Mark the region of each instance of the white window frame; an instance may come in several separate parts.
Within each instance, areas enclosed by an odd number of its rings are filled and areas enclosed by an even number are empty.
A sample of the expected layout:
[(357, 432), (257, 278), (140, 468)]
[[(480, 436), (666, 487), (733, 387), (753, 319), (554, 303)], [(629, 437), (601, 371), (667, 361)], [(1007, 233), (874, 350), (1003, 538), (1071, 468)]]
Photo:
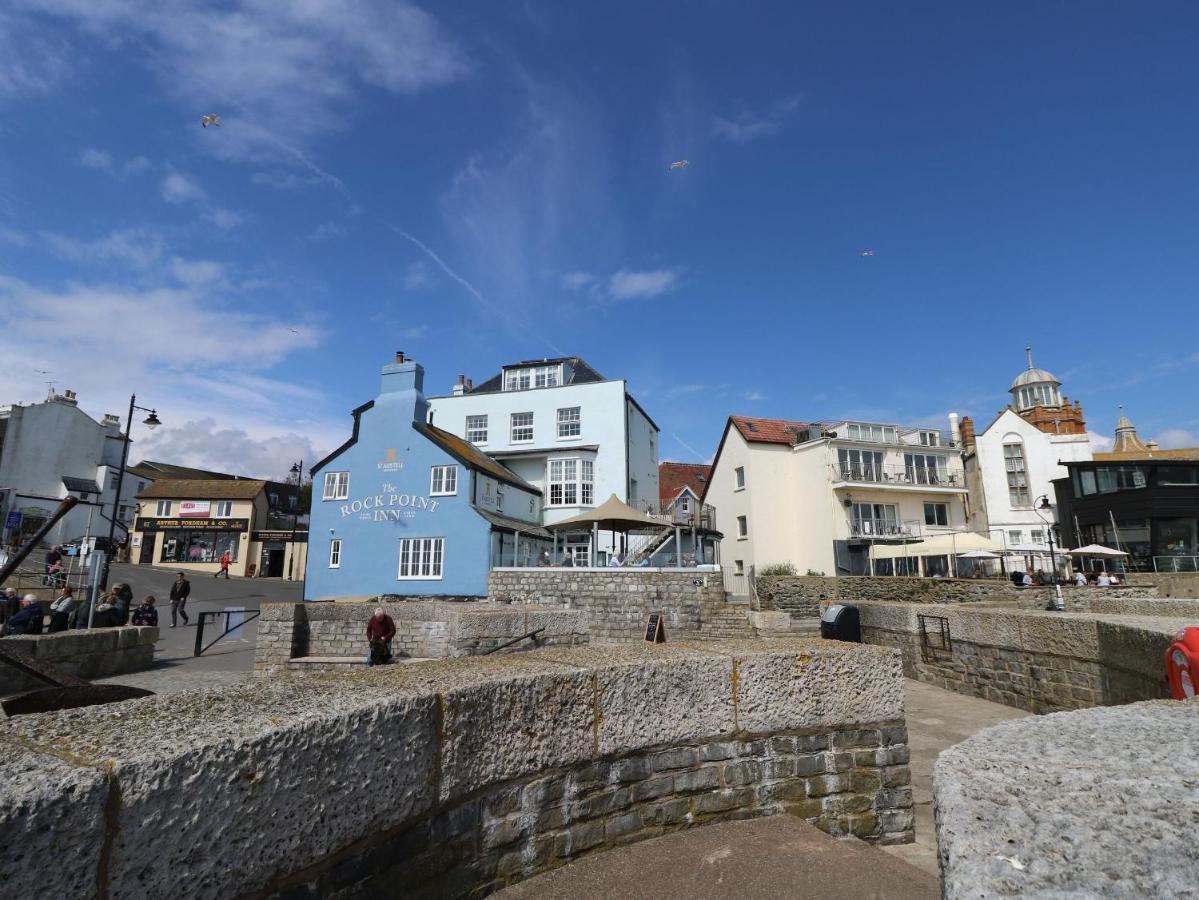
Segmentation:
[(734, 467), (734, 490), (742, 490), (746, 487), (745, 471), (744, 467)]
[(1007, 532), (1007, 539), (1009, 544), (1015, 545), (1023, 543), (1023, 529), (1009, 529)]
[[(510, 414), (510, 443), (532, 443), (534, 440), (534, 412), (530, 411), (525, 411), (521, 412), (515, 412)], [(528, 432), (528, 437), (516, 437), (519, 428), (523, 432), (526, 428)], [(517, 421), (517, 416), (521, 417), (528, 416), (527, 424), (522, 421), (519, 425)]]
[(215, 517), (230, 517), (232, 514), (232, 501), (224, 500), (226, 501), (216, 501), (215, 506)]
[(172, 500), (158, 500), (156, 508), (156, 516), (161, 517), (170, 517), (172, 508)]
[(942, 446), (940, 433), (934, 430), (923, 430), (919, 432), (919, 442), (921, 446), (928, 447), (940, 447)]
[(748, 519), (746, 515), (736, 516), (737, 534), (737, 540), (743, 540), (748, 538)]
[(581, 437), (581, 407), (576, 407), (557, 408), (557, 436), (559, 440), (569, 440)]
[(1030, 543), (1037, 544), (1045, 544), (1044, 530), (1042, 529), (1030, 529)]
[(349, 493), (349, 471), (332, 471), (324, 473), (322, 501), (331, 501), (348, 499)]
[(594, 506), (594, 460), (576, 457), (555, 457), (547, 461), (545, 507), (556, 507)]
[[(397, 570), (397, 580), (442, 580), (444, 565), (444, 537), (414, 537), (400, 539)], [(413, 557), (416, 553), (414, 574)]]
[[(923, 503), (924, 509), (924, 523), (926, 527), (949, 527), (949, 503), (930, 501), (926, 501)], [(935, 521), (938, 518), (937, 509), (944, 510), (944, 522)], [(929, 523), (929, 506), (934, 508), (932, 518), (935, 520)]]
[(457, 465), (437, 465), (430, 468), (430, 487), (429, 492), (430, 496), (449, 496), (457, 494)]
[(897, 432), (895, 426), (890, 426), (861, 423), (847, 423), (847, 439), (853, 441), (879, 443), (897, 443)]
[[(1012, 508), (1026, 508), (1032, 506), (1031, 489), (1029, 483), (1024, 441), (1012, 441), (1003, 443), (1003, 452), (1005, 471), (1009, 493), (1009, 503)], [(1016, 451), (1009, 454), (1009, 450)]]
[(330, 540), (329, 562), (328, 567), (332, 569), (340, 568), (341, 549), (342, 539), (338, 538), (334, 538)]
[(479, 445), (486, 444), (488, 439), (488, 414), (480, 414), (478, 415), (467, 415), (465, 421), (465, 434), (466, 440), (473, 444)]

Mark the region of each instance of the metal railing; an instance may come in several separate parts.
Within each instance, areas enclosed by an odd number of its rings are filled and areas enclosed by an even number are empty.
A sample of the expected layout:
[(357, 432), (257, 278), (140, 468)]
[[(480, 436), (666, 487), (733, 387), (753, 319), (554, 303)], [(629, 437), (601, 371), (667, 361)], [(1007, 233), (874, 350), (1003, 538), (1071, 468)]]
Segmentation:
[[(261, 610), (240, 610), (203, 611), (199, 613), (193, 656), (198, 657), (233, 631), (243, 627), (261, 615)], [(214, 620), (221, 615), (226, 617), (224, 631), (207, 645), (203, 645), (203, 638), (206, 621), (210, 618)], [(233, 615), (245, 616), (240, 622), (231, 625), (229, 618)]]
[(852, 518), (850, 522), (850, 533), (853, 538), (899, 539), (916, 538), (921, 537), (921, 527), (919, 523), (913, 520), (906, 520), (902, 521), (882, 518)]
[(639, 511), (666, 524), (711, 529), (715, 529), (715, 510), (712, 505), (690, 502), (688, 510), (683, 510), (677, 501), (664, 504), (657, 501), (640, 500), (629, 504)]
[(920, 486), (938, 488), (964, 488), (964, 472), (953, 468), (929, 468), (901, 465), (877, 465), (866, 463), (838, 464), (831, 465), (833, 481), (903, 486)]
[(538, 645), (537, 635), (546, 630), (544, 626), (512, 639), (485, 651), (481, 655), (489, 655), (511, 646), (527, 639), (532, 639), (535, 647)]
[(1154, 571), (1161, 573), (1190, 572), (1199, 572), (1199, 556), (1171, 556), (1153, 556), (1152, 559)]

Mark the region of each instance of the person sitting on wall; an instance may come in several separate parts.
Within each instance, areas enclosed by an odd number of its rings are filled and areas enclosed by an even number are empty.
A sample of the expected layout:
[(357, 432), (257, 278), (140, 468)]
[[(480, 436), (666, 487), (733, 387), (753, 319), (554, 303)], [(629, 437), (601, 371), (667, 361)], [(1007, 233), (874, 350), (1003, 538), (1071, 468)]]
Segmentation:
[(6, 624), (3, 632), (5, 636), (14, 635), (32, 635), (41, 634), (43, 630), (43, 609), (34, 594), (26, 594), (20, 602), (20, 610)]
[(1087, 586), (1088, 582), (1085, 572), (1081, 570), (1075, 570), (1073, 579), (1076, 586)]
[(618, 552), (614, 551), (609, 555), (608, 564), (611, 567), (619, 567), (623, 565), (622, 560)]
[(1034, 585), (1034, 581), (1031, 568), (1024, 573), (1021, 582), (1021, 587), (1030, 587)]
[(146, 596), (141, 604), (132, 614), (132, 624), (135, 626), (158, 626), (158, 615), (155, 605), (156, 601), (153, 596)]
[(1110, 586), (1119, 586), (1121, 583), (1118, 573), (1112, 572), (1109, 577), (1110, 581)]
[(105, 597), (96, 608), (92, 620), (92, 627), (97, 628), (102, 628), (115, 627), (119, 626), (119, 614), (117, 608), (112, 601), (113, 597)]
[(62, 589), (61, 596), (52, 602), (50, 606), (50, 622), (47, 634), (68, 630), (69, 626), (70, 614), (76, 610), (78, 604), (69, 585)]
[(1110, 577), (1106, 571), (1101, 571), (1098, 575), (1096, 583), (1099, 587), (1111, 586), (1112, 582)]
[(374, 614), (368, 622), (366, 632), (369, 648), (367, 660), (368, 666), (390, 662), (392, 657), (391, 644), (396, 632), (395, 624), (391, 617), (386, 614), (381, 607), (376, 609)]
[(131, 589), (127, 583), (120, 583), (114, 586), (112, 602), (117, 611), (119, 625), (125, 625), (128, 621), (133, 598), (133, 594)]

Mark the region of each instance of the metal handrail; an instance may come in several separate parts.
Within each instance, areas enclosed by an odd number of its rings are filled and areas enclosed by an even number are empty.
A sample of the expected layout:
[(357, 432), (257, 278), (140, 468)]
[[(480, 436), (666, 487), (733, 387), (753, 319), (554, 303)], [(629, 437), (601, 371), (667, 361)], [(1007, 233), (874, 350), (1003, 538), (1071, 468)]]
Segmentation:
[(899, 520), (870, 517), (871, 518), (850, 518), (850, 531), (852, 537), (918, 537), (922, 534), (919, 524), (913, 520)]
[[(1199, 572), (1199, 556), (1178, 555), (1180, 556), (1152, 556), (1154, 571), (1160, 573), (1195, 572)], [(1180, 561), (1184, 561), (1183, 567), (1179, 567)], [(1158, 564), (1160, 559), (1163, 564)]]
[(544, 626), (530, 632), (510, 640), (486, 651), (480, 655), (488, 655), (527, 639), (533, 638), (536, 644), (535, 636), (540, 633), (546, 630)]
[(933, 487), (964, 487), (964, 472), (955, 468), (927, 468), (914, 466), (861, 463), (837, 464), (830, 466), (834, 481)]
[[(234, 630), (240, 628), (261, 615), (261, 610), (222, 610), (218, 611), (203, 611), (199, 613), (193, 657), (198, 657)], [(206, 617), (216, 618), (221, 615), (226, 616), (226, 627), (224, 632), (208, 644), (203, 646), (203, 635)], [(234, 614), (247, 616), (243, 621), (234, 626), (230, 626), (228, 617)]]

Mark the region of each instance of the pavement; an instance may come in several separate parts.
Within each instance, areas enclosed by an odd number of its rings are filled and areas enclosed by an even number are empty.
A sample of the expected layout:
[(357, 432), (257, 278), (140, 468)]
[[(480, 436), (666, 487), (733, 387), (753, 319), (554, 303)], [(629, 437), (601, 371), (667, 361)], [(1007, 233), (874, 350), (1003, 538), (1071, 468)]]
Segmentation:
[[(133, 592), (135, 608), (147, 594), (155, 596), (159, 616), (160, 638), (156, 645), (154, 666), (146, 671), (98, 679), (97, 683), (117, 683), (146, 688), (161, 693), (228, 684), (246, 679), (252, 675), (257, 621), (244, 625), (240, 638), (234, 635), (221, 639), (200, 657), (193, 656), (200, 612), (222, 610), (226, 607), (241, 607), (252, 610), (269, 601), (298, 601), (302, 599), (302, 583), (264, 578), (215, 578), (203, 573), (186, 573), (192, 589), (186, 608), (190, 622), (171, 629), (169, 593), (177, 570), (125, 564), (113, 564), (108, 583), (128, 582)], [(206, 622), (203, 639), (206, 646), (224, 630), (224, 616)]]
[(802, 819), (786, 815), (710, 825), (677, 832), (597, 854), (507, 888), (492, 896), (506, 900), (573, 900), (577, 898), (684, 900), (802, 897), (817, 900), (840, 898), (885, 898), (889, 900), (933, 900), (940, 897), (939, 879), (853, 838), (833, 838)]

